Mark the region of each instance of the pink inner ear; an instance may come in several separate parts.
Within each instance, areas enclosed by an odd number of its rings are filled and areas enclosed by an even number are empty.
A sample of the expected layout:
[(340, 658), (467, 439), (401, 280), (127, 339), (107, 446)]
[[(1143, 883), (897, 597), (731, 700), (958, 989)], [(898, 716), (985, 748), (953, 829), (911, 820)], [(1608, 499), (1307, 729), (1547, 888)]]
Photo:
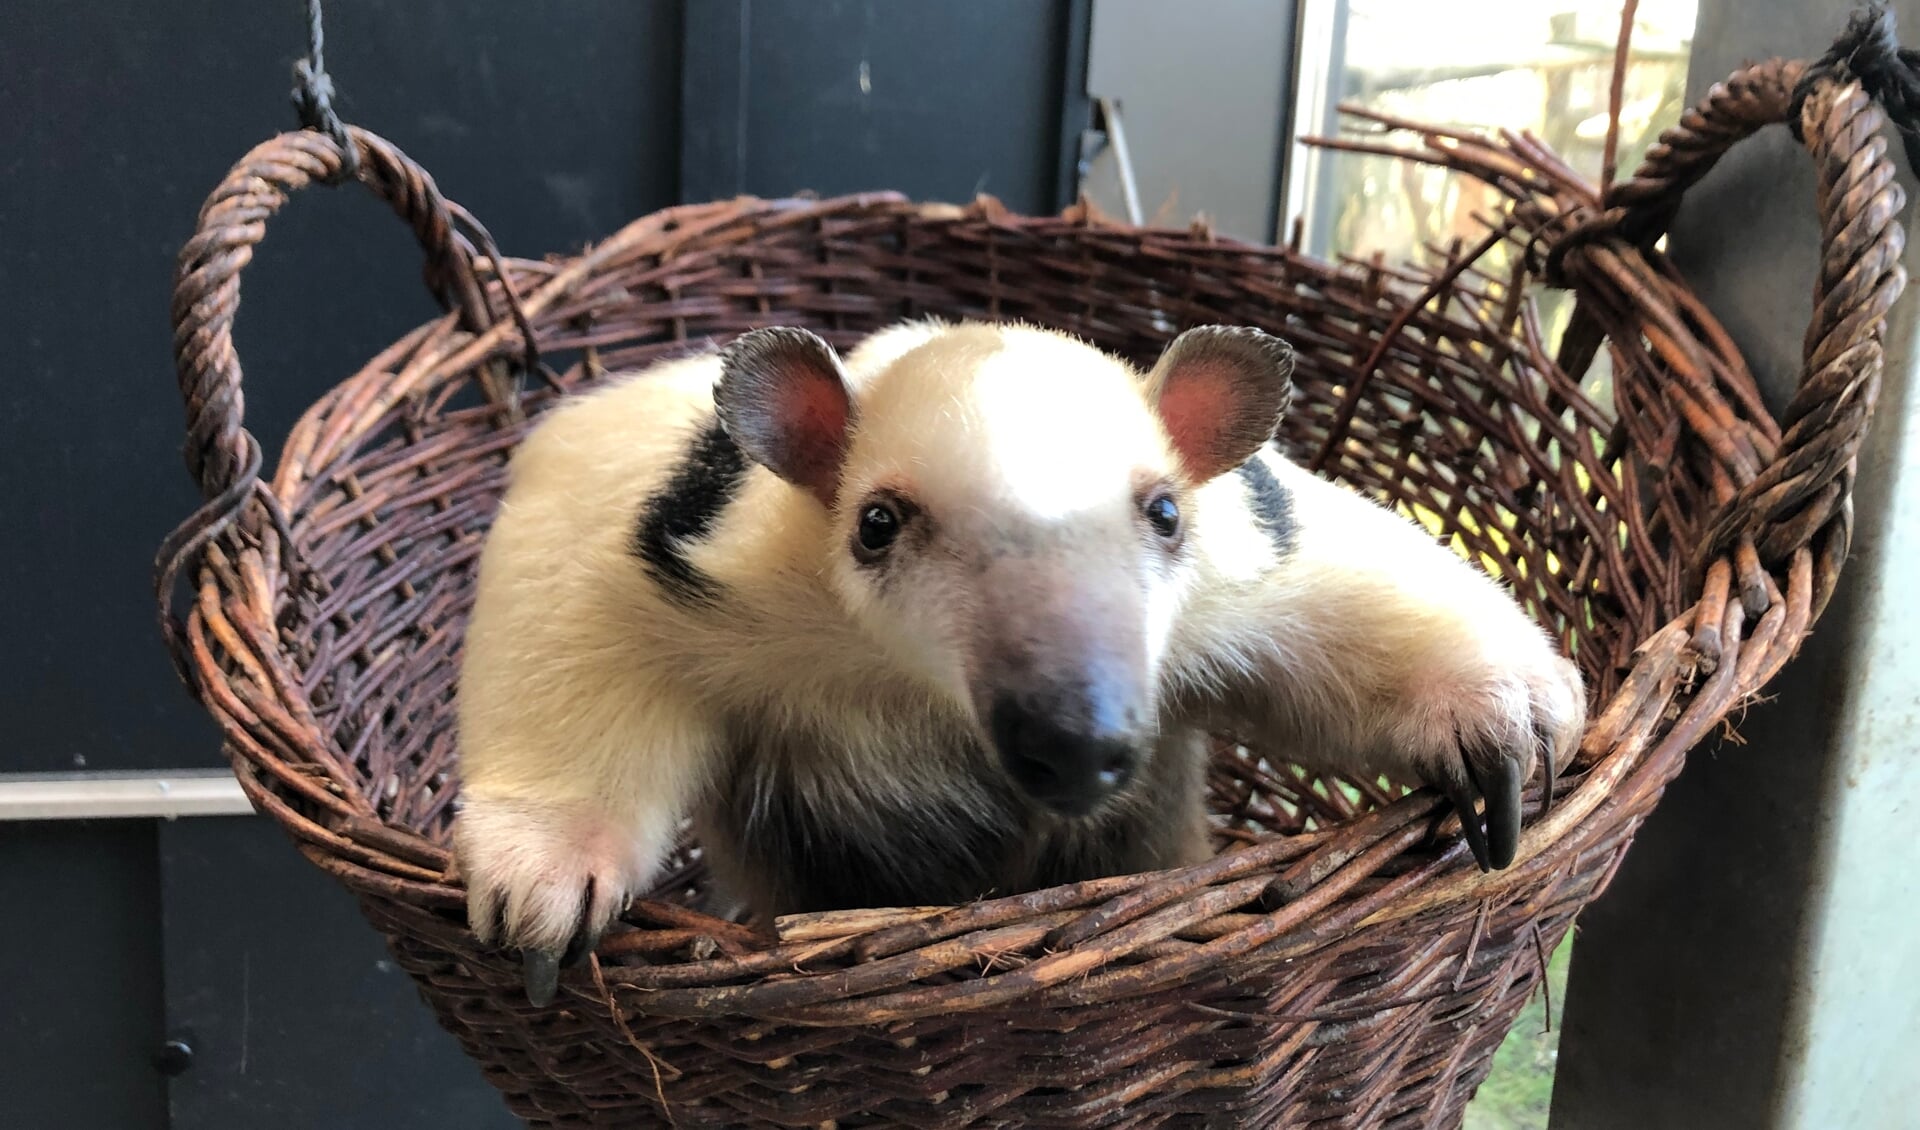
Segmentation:
[(835, 490), (846, 439), (848, 404), (837, 374), (809, 374), (805, 378), (783, 382), (778, 412), (778, 430), (786, 450), (785, 459), (802, 485), (829, 502)]
[(1171, 375), (1159, 398), (1158, 412), (1166, 432), (1190, 473), (1197, 475), (1211, 474), (1215, 464), (1221, 460), (1220, 438), (1239, 406), (1232, 373), (1217, 365), (1188, 363)]

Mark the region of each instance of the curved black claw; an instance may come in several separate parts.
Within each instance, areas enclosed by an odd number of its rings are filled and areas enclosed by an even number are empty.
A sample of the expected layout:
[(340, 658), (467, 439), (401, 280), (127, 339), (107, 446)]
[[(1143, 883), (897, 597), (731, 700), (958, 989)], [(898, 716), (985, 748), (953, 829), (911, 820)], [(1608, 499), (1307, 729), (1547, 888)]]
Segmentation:
[(523, 972), (528, 1001), (536, 1007), (543, 1007), (549, 1004), (556, 994), (561, 955), (549, 950), (523, 950)]
[(603, 930), (583, 924), (574, 934), (571, 941), (566, 943), (566, 952), (561, 953), (561, 969), (570, 969), (586, 960), (588, 953), (598, 950)]
[(543, 950), (527, 949), (522, 951), (524, 981), (529, 1001), (538, 1008), (551, 1003), (556, 994), (560, 969), (574, 967), (597, 948), (606, 927), (595, 910), (595, 886), (590, 880), (581, 899), (576, 927), (563, 950)]
[(1483, 869), (1505, 869), (1515, 858), (1522, 821), (1521, 791), (1522, 780), (1519, 760), (1503, 757), (1495, 761), (1492, 767), (1484, 772), (1476, 770), (1471, 759), (1467, 761), (1469, 775), (1486, 800), (1486, 823), (1488, 858), (1482, 862)]
[(1468, 846), (1477, 864), (1483, 872), (1491, 870), (1487, 840), (1474, 801), (1474, 787), (1466, 781), (1456, 778), (1449, 774), (1443, 777), (1439, 787), (1457, 811)]
[(596, 886), (593, 880), (589, 879), (582, 894), (576, 926), (560, 959), (562, 968), (571, 968), (597, 947), (603, 928), (596, 926), (595, 902)]

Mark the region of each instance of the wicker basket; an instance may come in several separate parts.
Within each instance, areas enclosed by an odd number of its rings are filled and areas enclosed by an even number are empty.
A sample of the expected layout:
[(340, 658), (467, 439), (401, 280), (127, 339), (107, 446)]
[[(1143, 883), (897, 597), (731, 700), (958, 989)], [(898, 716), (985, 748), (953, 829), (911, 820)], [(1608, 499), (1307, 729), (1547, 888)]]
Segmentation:
[[(1897, 188), (1874, 104), (1848, 76), (1775, 60), (1738, 73), (1663, 138), (1638, 175), (1603, 198), (1532, 143), (1384, 127), (1366, 147), (1408, 137), (1412, 156), (1478, 174), (1511, 201), (1483, 246), (1449, 251), (1437, 270), (1317, 263), (1292, 250), (1109, 224), (1079, 207), (1058, 218), (1016, 218), (994, 204), (918, 206), (890, 196), (685, 206), (641, 219), (575, 259), (511, 261), (396, 148), (358, 130), (359, 177), (412, 224), (447, 316), (408, 333), (303, 416), (270, 480), (242, 420), (241, 374), (232, 339), (242, 269), (290, 191), (339, 176), (343, 151), (321, 133), (284, 134), (247, 155), (212, 194), (182, 255), (172, 314), (191, 469), (209, 501), (162, 549), (161, 598), (182, 674), (221, 725), (238, 780), (313, 862), (351, 888), (434, 1009), (520, 1114), (540, 1125), (1453, 1126), (1575, 912), (1600, 891), (1687, 749), (1785, 664), (1831, 593), (1848, 547), (1853, 460), (1879, 388), (1885, 313), (1903, 286)], [(1192, 323), (1245, 323), (1284, 333), (1300, 350), (1286, 446), (1324, 472), (1435, 517), (1456, 543), (1505, 575), (1578, 660), (1597, 699), (1580, 755), (1548, 803), (1536, 781), (1516, 864), (1479, 875), (1438, 797), (1358, 781), (1342, 789), (1223, 742), (1210, 778), (1222, 855), (1181, 871), (1114, 878), (967, 906), (797, 916), (770, 939), (689, 909), (702, 874), (694, 846), (544, 1009), (527, 1005), (516, 960), (474, 942), (448, 851), (457, 766), (452, 699), (475, 563), (511, 449), (540, 410), (602, 373), (761, 325), (805, 324), (841, 347), (895, 318), (922, 313), (1034, 319), (1141, 360)], [(1800, 393), (1777, 425), (1736, 350), (1651, 244), (1685, 188), (1745, 134), (1790, 116), (1801, 77), (1811, 77), (1799, 123), (1817, 166), (1824, 247)], [(1556, 356), (1524, 291), (1535, 277), (1573, 291), (1578, 304)], [(1604, 345), (1610, 359), (1612, 403), (1597, 404), (1580, 383)]]

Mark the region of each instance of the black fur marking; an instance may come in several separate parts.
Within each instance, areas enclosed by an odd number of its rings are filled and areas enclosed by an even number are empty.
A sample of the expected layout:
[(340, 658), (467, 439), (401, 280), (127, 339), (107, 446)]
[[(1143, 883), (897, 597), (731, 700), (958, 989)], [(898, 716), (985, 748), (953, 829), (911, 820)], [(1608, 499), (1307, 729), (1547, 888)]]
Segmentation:
[(840, 752), (789, 734), (769, 739), (762, 726), (755, 737), (743, 740), (731, 774), (706, 814), (708, 860), (721, 887), (767, 915), (861, 907), (953, 904), (1111, 875), (1157, 869), (1181, 863), (1187, 810), (1199, 811), (1206, 750), (1197, 740), (1151, 760), (1137, 780), (1097, 816), (1068, 821), (1041, 812), (993, 764), (993, 755), (968, 740), (965, 748), (921, 749), (909, 753), (925, 765), (945, 764), (953, 774), (946, 786), (931, 782), (918, 796), (904, 801), (892, 790), (872, 790)]
[[(1023, 833), (1022, 807), (1009, 783), (982, 781), (959, 796), (930, 795), (908, 808), (863, 787), (855, 775), (838, 763), (837, 750), (762, 749), (744, 754), (713, 815), (740, 856), (736, 866), (762, 889), (743, 893), (775, 915), (802, 911), (965, 902), (996, 891), (1000, 863), (1016, 851)], [(796, 769), (788, 760), (797, 754), (805, 760), (825, 762), (826, 772)]]
[(1297, 529), (1293, 518), (1291, 495), (1278, 481), (1260, 453), (1256, 454), (1238, 468), (1238, 474), (1249, 490), (1249, 503), (1255, 520), (1266, 533), (1277, 554), (1284, 557), (1294, 550)]
[(696, 567), (686, 554), (686, 543), (702, 539), (710, 533), (721, 513), (738, 493), (748, 469), (741, 451), (715, 418), (696, 436), (669, 482), (649, 502), (636, 531), (633, 551), (645, 564), (649, 574), (673, 600), (686, 605), (710, 604), (719, 594), (719, 583)]

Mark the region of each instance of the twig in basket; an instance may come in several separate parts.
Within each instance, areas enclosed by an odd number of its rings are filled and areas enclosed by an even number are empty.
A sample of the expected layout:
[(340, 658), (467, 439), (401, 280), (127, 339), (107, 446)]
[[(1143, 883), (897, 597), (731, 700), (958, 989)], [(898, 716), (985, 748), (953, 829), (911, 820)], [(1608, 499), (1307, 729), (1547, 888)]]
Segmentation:
[(949, 911), (952, 907), (924, 907), (920, 908), (880, 908), (869, 910), (844, 910), (784, 915), (775, 921), (775, 930), (781, 943), (845, 937), (928, 918)]
[(678, 1079), (684, 1074), (680, 1070), (660, 1059), (634, 1035), (621, 1009), (608, 988), (597, 956), (590, 953), (588, 957), (590, 971), (595, 985), (616, 1027), (628, 1044), (641, 1054), (651, 1068), (657, 1099), (670, 1126), (675, 1125), (671, 1107), (664, 1093), (663, 1065), (672, 1078)]
[(1309, 470), (1321, 474), (1334, 450), (1343, 443), (1367, 385), (1404, 329), (1428, 303), (1448, 290), (1455, 280), (1478, 260), (1506, 239), (1518, 222), (1511, 217), (1438, 275), (1418, 297), (1404, 305), (1381, 334), (1378, 342), (1364, 363), (1357, 367), (1328, 429), (1327, 438), (1308, 465)]
[(1532, 933), (1540, 975), (1540, 985), (1543, 1001), (1543, 1014), (1546, 1032), (1552, 1032), (1552, 1015), (1550, 983), (1548, 977), (1548, 960), (1543, 941), (1539, 920), (1535, 919), (1532, 925)]
[(1605, 140), (1600, 187), (1603, 193), (1613, 185), (1616, 177), (1619, 139), (1625, 80), (1629, 57), (1632, 33), (1639, 0), (1624, 0), (1616, 49), (1613, 61), (1609, 98), (1608, 126)]

